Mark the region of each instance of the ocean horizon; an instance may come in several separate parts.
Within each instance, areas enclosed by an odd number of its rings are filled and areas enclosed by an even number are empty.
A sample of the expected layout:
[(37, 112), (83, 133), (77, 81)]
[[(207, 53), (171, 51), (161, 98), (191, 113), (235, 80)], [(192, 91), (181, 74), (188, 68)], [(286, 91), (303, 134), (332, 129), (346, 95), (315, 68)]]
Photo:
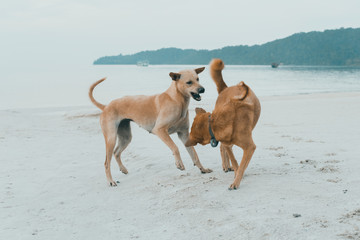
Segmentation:
[[(177, 72), (182, 70), (200, 67), (204, 65), (150, 65), (146, 67), (141, 67), (134, 65), (95, 65), (86, 64), (82, 65), (50, 65), (44, 68), (25, 67), (9, 69), (5, 69), (4, 84), (0, 91), (0, 110), (23, 108), (59, 107), (78, 106), (88, 106), (92, 105), (88, 97), (89, 86), (94, 82), (106, 76), (106, 81), (100, 84), (94, 91), (95, 98), (100, 102), (107, 104), (112, 100), (127, 95), (151, 95), (163, 92), (170, 86), (172, 80), (169, 76), (169, 72)], [(223, 72), (224, 79), (229, 87), (243, 81), (251, 87), (258, 97), (271, 96), (287, 96), (303, 94), (347, 92), (355, 92), (360, 91), (360, 67), (326, 66), (298, 66), (282, 65), (274, 69), (266, 65), (226, 65)], [(216, 88), (209, 74), (209, 67), (205, 65), (206, 68), (204, 72), (199, 75), (200, 83), (207, 89), (202, 96), (203, 102), (215, 101), (217, 94)]]

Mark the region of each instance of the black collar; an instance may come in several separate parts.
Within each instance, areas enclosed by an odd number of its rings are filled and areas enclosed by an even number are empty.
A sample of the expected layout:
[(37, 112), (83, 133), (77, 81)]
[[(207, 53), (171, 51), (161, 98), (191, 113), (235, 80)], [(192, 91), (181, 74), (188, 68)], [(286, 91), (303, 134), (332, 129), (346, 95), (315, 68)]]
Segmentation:
[(212, 133), (211, 125), (210, 121), (211, 123), (211, 113), (209, 116), (208, 122), (209, 120), (209, 132), (211, 137), (211, 141), (210, 142), (212, 147), (216, 147), (218, 144), (218, 142), (215, 137), (213, 131)]

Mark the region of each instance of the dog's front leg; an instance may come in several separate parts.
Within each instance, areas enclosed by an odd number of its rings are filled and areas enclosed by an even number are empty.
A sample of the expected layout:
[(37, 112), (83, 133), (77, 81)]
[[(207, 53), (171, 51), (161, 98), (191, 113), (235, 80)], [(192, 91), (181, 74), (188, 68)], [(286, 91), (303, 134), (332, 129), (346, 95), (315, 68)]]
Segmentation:
[(168, 133), (168, 130), (165, 128), (156, 128), (152, 130), (152, 134), (153, 133), (159, 137), (171, 150), (172, 151), (175, 158), (175, 163), (178, 169), (183, 170), (185, 170), (185, 168), (181, 159), (179, 150), (178, 148), (171, 138)]
[[(187, 150), (195, 166), (196, 166), (200, 169), (201, 173), (209, 173), (213, 171), (211, 169), (207, 169), (203, 167), (196, 152), (194, 147), (192, 146), (190, 147), (186, 147)], [(189, 133), (187, 131), (185, 132), (178, 132), (178, 136), (181, 141), (185, 144), (187, 141), (189, 137)]]
[(221, 156), (222, 162), (222, 167), (224, 172), (232, 171), (234, 169), (231, 169), (230, 162), (229, 158), (226, 152), (224, 145), (221, 142), (220, 149)]
[[(232, 167), (231, 167), (234, 172), (235, 172), (235, 177), (236, 175), (236, 174), (238, 167), (238, 163), (233, 153), (232, 149), (232, 145), (229, 145), (221, 144), (221, 146), (225, 152), (227, 158), (229, 158), (231, 162)], [(229, 161), (228, 159), (227, 161)]]

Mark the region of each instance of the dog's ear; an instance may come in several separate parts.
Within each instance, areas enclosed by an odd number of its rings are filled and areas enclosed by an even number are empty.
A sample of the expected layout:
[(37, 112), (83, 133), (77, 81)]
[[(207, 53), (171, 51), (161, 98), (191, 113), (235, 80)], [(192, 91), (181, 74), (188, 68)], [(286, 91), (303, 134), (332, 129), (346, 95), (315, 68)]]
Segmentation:
[(246, 98), (246, 97), (248, 93), (249, 88), (248, 87), (242, 80), (240, 83), (236, 85), (239, 90), (239, 94), (235, 95), (230, 99), (233, 101), (241, 101)]
[(170, 72), (169, 75), (172, 79), (172, 80), (176, 81), (180, 79), (181, 75), (182, 74)]
[(204, 71), (205, 67), (201, 67), (203, 68), (199, 68), (195, 69), (195, 72), (198, 74)]
[(206, 111), (202, 108), (195, 108), (196, 115), (197, 114), (202, 113), (206, 113)]

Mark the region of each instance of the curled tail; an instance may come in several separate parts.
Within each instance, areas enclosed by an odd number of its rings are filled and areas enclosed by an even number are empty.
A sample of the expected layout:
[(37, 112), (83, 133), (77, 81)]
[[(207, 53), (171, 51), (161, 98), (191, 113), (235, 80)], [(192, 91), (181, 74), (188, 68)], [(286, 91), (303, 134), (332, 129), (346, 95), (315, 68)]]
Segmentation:
[(99, 108), (99, 109), (104, 110), (104, 109), (106, 106), (96, 101), (93, 96), (93, 91), (96, 86), (100, 83), (104, 81), (107, 78), (103, 78), (99, 80), (90, 86), (89, 93), (89, 97), (92, 103)]
[(213, 59), (210, 63), (210, 72), (211, 76), (217, 87), (218, 93), (222, 92), (227, 86), (223, 79), (222, 75), (222, 71), (224, 68), (224, 64), (222, 60), (220, 59)]

